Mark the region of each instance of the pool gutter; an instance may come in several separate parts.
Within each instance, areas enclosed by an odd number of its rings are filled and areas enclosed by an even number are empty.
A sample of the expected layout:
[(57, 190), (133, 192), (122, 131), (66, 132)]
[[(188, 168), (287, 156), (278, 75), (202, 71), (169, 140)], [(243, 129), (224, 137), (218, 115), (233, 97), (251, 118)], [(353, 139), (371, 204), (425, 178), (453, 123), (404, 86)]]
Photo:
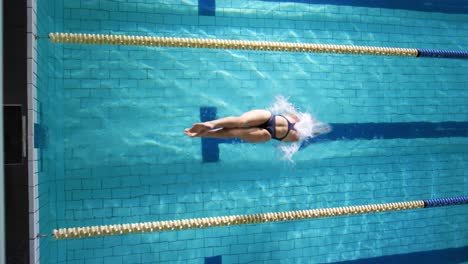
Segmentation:
[(38, 160), (37, 149), (34, 148), (34, 124), (37, 123), (37, 114), (38, 112), (36, 100), (37, 96), (36, 94), (37, 80), (35, 76), (37, 76), (37, 68), (36, 64), (37, 60), (36, 47), (36, 37), (37, 33), (36, 18), (37, 11), (36, 0), (28, 0), (27, 3), (27, 130), (28, 131), (27, 138), (28, 175), (29, 225), (29, 263), (39, 263), (39, 245), (39, 238), (37, 235), (39, 231), (38, 178)]

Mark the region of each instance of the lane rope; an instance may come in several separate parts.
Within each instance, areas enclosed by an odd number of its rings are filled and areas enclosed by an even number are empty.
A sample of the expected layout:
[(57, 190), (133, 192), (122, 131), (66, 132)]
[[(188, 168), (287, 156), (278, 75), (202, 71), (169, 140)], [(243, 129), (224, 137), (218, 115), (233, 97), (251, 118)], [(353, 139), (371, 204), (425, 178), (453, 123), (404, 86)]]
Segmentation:
[(468, 204), (468, 196), (459, 197), (401, 202), (376, 204), (328, 208), (304, 210), (281, 212), (277, 212), (254, 214), (212, 217), (150, 222), (109, 225), (64, 228), (54, 229), (52, 233), (54, 238), (58, 240), (65, 239), (71, 239), (93, 237), (143, 233), (193, 229), (215, 227), (252, 224), (291, 221), (349, 215), (354, 215), (412, 209), (454, 205)]
[(153, 36), (120, 35), (98, 34), (68, 33), (50, 33), (49, 38), (52, 43), (75, 44), (121, 45), (134, 46), (180, 47), (181, 48), (197, 48), (220, 49), (276, 51), (283, 52), (331, 53), (344, 54), (352, 54), (390, 56), (423, 57), (448, 58), (468, 58), (468, 51), (460, 50), (458, 51), (448, 50), (423, 49), (365, 46), (319, 44), (284, 42), (257, 41), (245, 40), (214, 39), (192, 38), (159, 37)]
[(191, 38), (180, 38), (166, 37), (144, 36), (120, 35), (87, 34), (75, 33), (50, 33), (49, 38), (52, 43), (75, 44), (119, 45), (136, 46), (178, 47), (185, 48), (233, 49), (240, 50), (254, 50), (271, 51), (294, 52), (325, 53), (354, 54), (360, 54), (390, 56), (403, 56), (416, 57), (418, 53), (417, 49), (381, 47), (321, 44), (283, 42), (256, 41), (244, 40), (213, 39)]

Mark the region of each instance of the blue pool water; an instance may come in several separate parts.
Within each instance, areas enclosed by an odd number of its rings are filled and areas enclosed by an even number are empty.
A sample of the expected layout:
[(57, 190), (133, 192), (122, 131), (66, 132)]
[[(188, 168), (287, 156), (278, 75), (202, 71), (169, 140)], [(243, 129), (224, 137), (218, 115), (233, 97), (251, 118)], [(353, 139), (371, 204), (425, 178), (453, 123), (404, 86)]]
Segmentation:
[[(200, 120), (200, 107), (216, 108), (217, 116), (238, 115), (249, 109), (269, 107), (276, 95), (288, 96), (294, 105), (327, 123), (348, 125), (373, 124), (372, 130), (388, 133), (399, 127), (385, 124), (406, 124), (413, 128), (419, 124), (455, 122), (465, 129), (468, 118), (468, 60), (413, 58), (199, 49), (50, 44), (47, 39), (40, 39), (38, 46), (38, 100), (40, 125), (47, 130), (47, 139), (39, 149), (39, 181), (40, 233), (49, 233), (56, 228), (271, 212), (413, 200), (467, 195), (468, 139), (466, 133), (426, 134), (422, 137), (387, 136), (349, 137), (309, 145), (294, 155), (293, 163), (280, 160), (276, 143), (254, 144), (217, 144), (219, 155), (215, 162), (203, 162), (201, 140), (185, 137), (183, 129)], [(207, 263), (313, 263), (375, 260), (381, 263), (433, 255), (459, 258), (451, 263), (468, 261), (468, 208), (464, 206), (310, 220), (59, 241), (42, 237), (40, 247), (41, 263)], [(199, 1), (114, 1), (38, 0), (38, 30), (40, 35), (58, 32), (236, 39), (464, 50), (468, 49), (468, 15), (373, 7), (262, 1), (216, 0), (214, 7), (205, 1), (206, 13), (199, 13)], [(433, 130), (451, 130), (445, 125)]]

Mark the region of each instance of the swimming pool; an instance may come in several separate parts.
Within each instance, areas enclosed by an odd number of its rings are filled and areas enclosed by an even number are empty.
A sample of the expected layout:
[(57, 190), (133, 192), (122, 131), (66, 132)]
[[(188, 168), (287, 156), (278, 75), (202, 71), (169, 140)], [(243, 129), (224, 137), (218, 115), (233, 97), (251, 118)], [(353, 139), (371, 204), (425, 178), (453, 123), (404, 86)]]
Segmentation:
[[(348, 125), (373, 124), (377, 131), (389, 130), (386, 124), (409, 124), (455, 122), (466, 125), (468, 109), (468, 61), (455, 59), (412, 58), (253, 51), (93, 45), (53, 45), (46, 39), (37, 39), (37, 131), (47, 131), (35, 138), (38, 155), (39, 205), (39, 232), (47, 235), (55, 228), (251, 214), (424, 199), (467, 195), (467, 134), (440, 137), (429, 134), (421, 138), (373, 136), (334, 140), (308, 145), (293, 157), (294, 163), (280, 160), (274, 144), (217, 144), (218, 157), (203, 163), (202, 141), (183, 136), (183, 129), (200, 120), (200, 109), (209, 109), (218, 116), (236, 115), (250, 109), (268, 107), (277, 95), (288, 96), (295, 105), (327, 123)], [(308, 263), (350, 261), (387, 261), (438, 256), (467, 261), (468, 231), (468, 210), (465, 205), (415, 211), (397, 212), (275, 223), (270, 223), (57, 241), (50, 237), (40, 238), (40, 262), (45, 263), (200, 263), (207, 261), (229, 263)], [(376, 7), (315, 4), (305, 2), (259, 1), (187, 1), (79, 1), (39, 0), (37, 4), (37, 27), (39, 36), (60, 32), (254, 40), (461, 50), (468, 49), (468, 15)]]

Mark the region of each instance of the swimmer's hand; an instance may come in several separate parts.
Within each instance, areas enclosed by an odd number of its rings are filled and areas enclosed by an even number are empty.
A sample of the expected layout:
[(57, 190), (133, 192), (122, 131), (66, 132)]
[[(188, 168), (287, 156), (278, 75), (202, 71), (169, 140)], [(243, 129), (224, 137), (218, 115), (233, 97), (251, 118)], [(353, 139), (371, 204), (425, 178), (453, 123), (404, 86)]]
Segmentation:
[(320, 127), (319, 126), (318, 131), (313, 132), (313, 136), (316, 136), (329, 133), (330, 131), (331, 133), (331, 127), (327, 125), (326, 125), (322, 127)]
[(207, 133), (209, 131), (215, 127), (211, 124), (212, 123), (206, 122), (202, 123), (199, 123), (195, 124), (190, 128), (185, 129), (184, 132), (187, 135), (191, 137), (200, 137)]

